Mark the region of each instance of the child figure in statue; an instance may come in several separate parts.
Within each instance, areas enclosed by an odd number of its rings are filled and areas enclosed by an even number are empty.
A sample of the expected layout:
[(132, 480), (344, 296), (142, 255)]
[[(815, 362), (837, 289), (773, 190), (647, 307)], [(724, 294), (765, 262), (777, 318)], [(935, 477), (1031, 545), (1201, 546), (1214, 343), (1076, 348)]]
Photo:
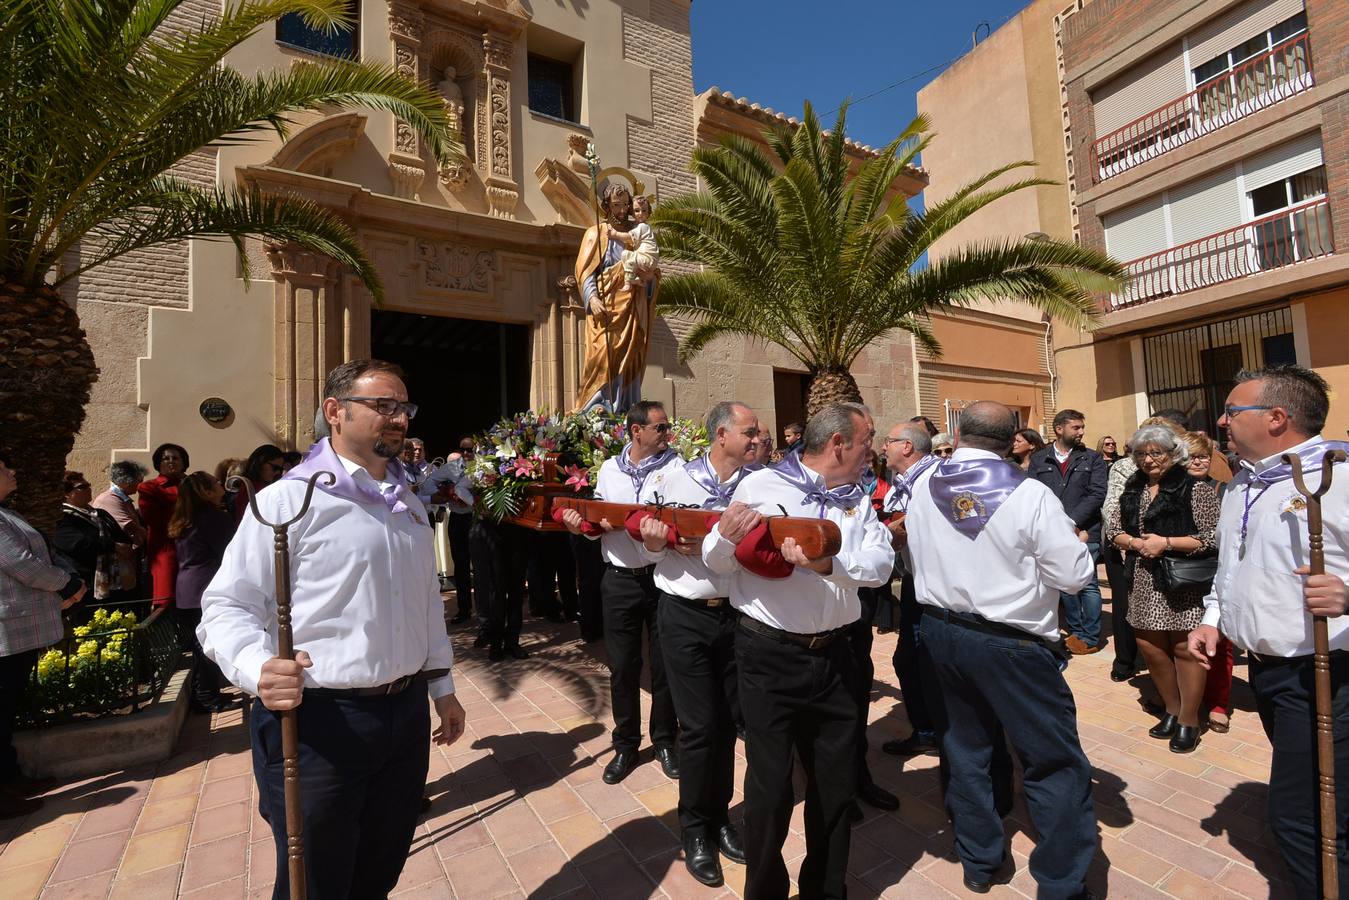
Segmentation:
[(659, 266), (659, 248), (652, 229), (648, 223), (651, 212), (650, 200), (644, 196), (637, 196), (633, 203), (632, 218), (636, 223), (627, 233), (615, 231), (614, 236), (622, 240), (628, 249), (622, 253), (621, 262), (627, 283), (635, 284), (640, 282)]

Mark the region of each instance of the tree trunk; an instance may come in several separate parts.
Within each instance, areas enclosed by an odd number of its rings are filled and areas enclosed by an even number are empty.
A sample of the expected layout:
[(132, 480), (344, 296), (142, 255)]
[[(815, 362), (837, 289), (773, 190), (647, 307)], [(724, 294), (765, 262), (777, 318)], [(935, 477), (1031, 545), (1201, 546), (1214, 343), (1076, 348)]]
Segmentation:
[(31, 288), (14, 282), (0, 287), (0, 454), (17, 472), (18, 488), (10, 506), (37, 529), (51, 535), (61, 512), (62, 480), (66, 459), (83, 422), (92, 386), (99, 372), (76, 313), (52, 287)]
[(837, 366), (818, 369), (813, 375), (807, 398), (807, 418), (812, 417), (821, 409), (830, 403), (849, 402), (861, 403), (862, 399), (859, 387), (847, 367)]

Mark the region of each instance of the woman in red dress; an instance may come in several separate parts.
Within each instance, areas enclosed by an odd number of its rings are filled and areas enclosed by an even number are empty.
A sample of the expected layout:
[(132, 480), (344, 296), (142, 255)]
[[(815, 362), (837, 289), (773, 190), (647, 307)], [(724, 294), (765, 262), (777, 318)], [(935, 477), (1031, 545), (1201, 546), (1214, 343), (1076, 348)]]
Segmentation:
[(147, 531), (146, 553), (152, 584), (153, 605), (157, 607), (172, 604), (177, 568), (175, 542), (168, 536), (168, 528), (178, 497), (178, 485), (185, 474), (189, 463), (188, 452), (179, 445), (167, 443), (159, 446), (152, 455), (152, 461), (159, 477), (141, 483), (137, 489), (140, 512)]

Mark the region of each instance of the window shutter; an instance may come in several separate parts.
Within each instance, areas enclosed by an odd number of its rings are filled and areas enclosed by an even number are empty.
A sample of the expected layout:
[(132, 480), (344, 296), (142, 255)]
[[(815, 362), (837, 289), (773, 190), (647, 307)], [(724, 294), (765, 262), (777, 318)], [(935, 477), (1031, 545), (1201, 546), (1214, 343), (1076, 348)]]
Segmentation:
[(1267, 31), (1275, 25), (1299, 13), (1304, 11), (1304, 0), (1251, 0), (1202, 26), (1189, 36), (1190, 58), (1192, 67), (1196, 68), (1252, 38)]
[(1320, 132), (1313, 132), (1268, 151), (1247, 161), (1243, 165), (1245, 191), (1249, 192), (1321, 165), (1323, 161)]
[(1186, 184), (1170, 191), (1172, 244), (1178, 246), (1239, 226), (1243, 223), (1242, 211), (1244, 207), (1238, 187), (1234, 168), (1229, 167), (1212, 175)]
[(1122, 262), (1128, 262), (1166, 249), (1168, 245), (1162, 199), (1162, 195), (1158, 195), (1111, 214), (1106, 215), (1103, 219), (1107, 251), (1110, 256)]
[(1189, 91), (1188, 74), (1185, 66), (1181, 43), (1176, 43), (1094, 92), (1093, 99), (1096, 137), (1102, 137), (1185, 95)]

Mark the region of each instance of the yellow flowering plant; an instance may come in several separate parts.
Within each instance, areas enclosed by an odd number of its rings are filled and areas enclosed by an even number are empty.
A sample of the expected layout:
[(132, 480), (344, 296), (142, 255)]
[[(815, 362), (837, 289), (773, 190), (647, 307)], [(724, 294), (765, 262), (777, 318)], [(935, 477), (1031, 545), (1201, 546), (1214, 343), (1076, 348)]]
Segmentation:
[(70, 637), (41, 655), (35, 667), (35, 685), (24, 697), (32, 717), (39, 717), (44, 710), (101, 708), (135, 691), (137, 672), (127, 643), (139, 620), (134, 612), (99, 608), (86, 624), (73, 628)]

